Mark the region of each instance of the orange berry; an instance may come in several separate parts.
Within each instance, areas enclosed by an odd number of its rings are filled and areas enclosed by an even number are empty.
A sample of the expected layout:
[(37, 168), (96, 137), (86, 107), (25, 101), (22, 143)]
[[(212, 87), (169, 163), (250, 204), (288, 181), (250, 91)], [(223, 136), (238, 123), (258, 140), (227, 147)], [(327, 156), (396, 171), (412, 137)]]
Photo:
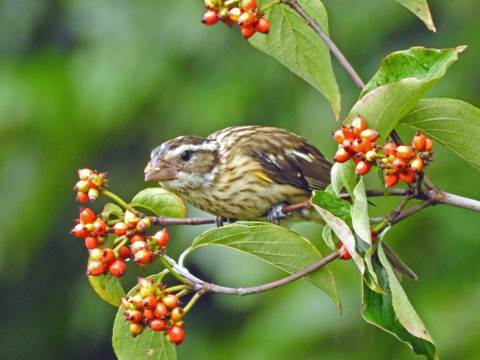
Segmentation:
[(245, 26), (241, 28), (241, 33), (244, 38), (247, 39), (254, 35), (255, 33), (255, 28), (252, 26)]
[(344, 260), (349, 260), (351, 259), (351, 255), (350, 254), (344, 245), (342, 241), (339, 241), (337, 245), (338, 250), (339, 248), (340, 258)]
[(384, 177), (385, 186), (387, 187), (391, 187), (395, 186), (398, 182), (399, 180), (399, 176), (396, 174), (385, 174)]
[(408, 184), (412, 184), (416, 179), (416, 172), (411, 169), (408, 170), (408, 171), (399, 174), (399, 178), (403, 181)]
[(98, 276), (103, 274), (105, 272), (105, 268), (104, 264), (100, 261), (96, 260), (92, 261), (90, 261), (87, 267), (87, 271), (88, 275), (94, 276)]
[(362, 160), (356, 165), (355, 172), (355, 174), (358, 175), (362, 176), (367, 174), (370, 170), (371, 166), (366, 162)]
[(372, 143), (365, 139), (361, 138), (354, 140), (354, 141), (352, 145), (353, 150), (357, 153), (362, 153), (364, 154), (371, 150), (372, 150)]
[(340, 163), (344, 163), (351, 158), (351, 154), (350, 153), (346, 151), (344, 147), (340, 147), (337, 151), (335, 155), (335, 161)]
[(170, 317), (172, 321), (177, 322), (181, 321), (184, 317), (184, 309), (180, 307), (175, 307), (171, 312)]
[(130, 331), (132, 336), (135, 337), (139, 335), (143, 332), (144, 328), (144, 326), (139, 324), (133, 323), (131, 324), (130, 325)]
[(109, 272), (114, 276), (120, 278), (118, 277), (122, 277), (126, 270), (126, 265), (124, 261), (120, 260), (115, 260), (109, 267)]
[(422, 172), (425, 166), (425, 164), (423, 160), (421, 158), (417, 157), (418, 158), (413, 159), (410, 165), (410, 168), (416, 172)]
[(168, 309), (174, 309), (179, 303), (179, 302), (178, 298), (174, 295), (168, 294), (170, 295), (166, 295), (162, 300), (162, 302), (167, 308)]
[(153, 237), (156, 241), (158, 246), (161, 248), (166, 248), (169, 242), (169, 238), (170, 238), (168, 231), (165, 229), (158, 231)]
[(397, 150), (397, 146), (396, 144), (392, 142), (387, 142), (383, 147), (383, 151), (386, 156), (391, 155), (395, 155)]
[(363, 131), (367, 129), (367, 124), (366, 120), (362, 117), (360, 116), (356, 116), (352, 121), (352, 125), (355, 135), (359, 136)]
[(116, 223), (113, 228), (114, 231), (117, 236), (122, 236), (126, 234), (128, 230), (128, 226), (126, 223), (120, 222), (118, 223)]
[(363, 131), (362, 131), (360, 135), (360, 137), (371, 142), (375, 142), (378, 138), (379, 137), (379, 133), (376, 131), (372, 129), (367, 129)]
[(245, 12), (239, 17), (238, 21), (238, 25), (242, 27), (247, 27), (252, 26), (255, 21), (255, 16), (253, 13), (249, 12)]
[(346, 139), (354, 140), (356, 137), (356, 135), (352, 126), (342, 126), (341, 129)]
[(412, 145), (417, 151), (421, 152), (425, 151), (426, 147), (426, 137), (421, 132), (417, 132), (414, 137), (412, 141)]
[(252, 10), (256, 8), (257, 6), (257, 1), (255, 0), (242, 0), (240, 4), (241, 8), (246, 11)]
[(116, 257), (113, 251), (113, 249), (109, 248), (105, 248), (103, 251), (100, 259), (102, 263), (107, 264), (107, 265), (112, 263), (112, 262), (116, 260)]
[(336, 142), (341, 145), (342, 145), (345, 139), (345, 136), (342, 130), (340, 129), (338, 130), (337, 130), (333, 133), (333, 137)]
[(93, 237), (89, 236), (85, 238), (85, 247), (90, 250), (98, 247), (99, 243), (98, 239), (97, 237)]
[(393, 162), (392, 163), (392, 168), (396, 171), (403, 171), (407, 166), (407, 162), (404, 160), (400, 158), (395, 158)]
[(257, 31), (264, 34), (268, 34), (270, 29), (270, 23), (268, 19), (262, 17), (256, 21), (254, 26), (255, 26), (256, 31)]
[(158, 302), (156, 306), (154, 311), (154, 315), (158, 318), (163, 318), (167, 316), (168, 312), (168, 310), (166, 306), (162, 302)]
[(176, 326), (172, 326), (168, 331), (168, 335), (170, 342), (176, 344), (176, 345), (180, 345), (184, 340), (185, 336), (185, 332), (183, 328)]
[(150, 328), (154, 331), (161, 331), (165, 329), (167, 325), (166, 321), (162, 319), (153, 319), (150, 324)]
[(426, 144), (425, 151), (429, 152), (432, 151), (433, 147), (433, 143), (431, 139), (430, 138), (426, 138)]
[(208, 26), (209, 26), (213, 25), (217, 23), (219, 19), (218, 13), (214, 10), (209, 9), (209, 10), (206, 11), (202, 19), (202, 23)]
[(414, 152), (412, 147), (404, 145), (402, 145), (397, 147), (397, 157), (398, 157), (405, 160), (409, 160), (413, 158), (414, 156)]

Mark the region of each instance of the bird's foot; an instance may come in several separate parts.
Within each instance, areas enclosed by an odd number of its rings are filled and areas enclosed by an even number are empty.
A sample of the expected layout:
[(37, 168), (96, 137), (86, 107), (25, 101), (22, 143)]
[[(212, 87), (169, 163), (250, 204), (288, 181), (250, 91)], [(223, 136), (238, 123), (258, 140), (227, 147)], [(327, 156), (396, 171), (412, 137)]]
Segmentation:
[(226, 218), (219, 216), (218, 215), (215, 219), (215, 223), (217, 227), (217, 228), (222, 227), (223, 227), (225, 223), (232, 223), (236, 221), (235, 219), (230, 218)]
[(269, 211), (266, 216), (268, 221), (274, 224), (279, 224), (281, 220), (284, 220), (290, 217), (291, 215), (292, 214), (283, 212), (283, 208), (289, 204), (285, 202), (273, 206)]

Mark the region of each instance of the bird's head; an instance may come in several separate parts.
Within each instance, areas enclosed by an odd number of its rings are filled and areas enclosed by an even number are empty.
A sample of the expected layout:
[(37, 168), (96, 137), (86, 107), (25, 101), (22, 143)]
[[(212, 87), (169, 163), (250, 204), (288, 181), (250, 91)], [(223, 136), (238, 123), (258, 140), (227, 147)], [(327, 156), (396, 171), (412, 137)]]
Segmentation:
[(168, 141), (157, 147), (151, 153), (151, 158), (145, 169), (145, 181), (159, 181), (165, 188), (175, 191), (183, 191), (200, 189), (208, 185), (214, 179), (215, 173), (215, 169), (218, 159), (218, 142), (201, 137), (191, 136), (181, 136)]

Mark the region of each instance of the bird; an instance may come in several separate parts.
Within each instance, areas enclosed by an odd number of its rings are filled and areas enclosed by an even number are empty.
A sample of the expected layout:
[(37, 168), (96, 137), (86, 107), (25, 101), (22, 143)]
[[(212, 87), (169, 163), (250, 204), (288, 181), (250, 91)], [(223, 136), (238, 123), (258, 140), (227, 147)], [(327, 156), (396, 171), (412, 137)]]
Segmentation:
[[(216, 216), (218, 226), (223, 225), (223, 220), (260, 220), (266, 218), (275, 223), (290, 216), (282, 211), (285, 205), (301, 202), (311, 197), (313, 191), (325, 189), (330, 183), (332, 163), (328, 161), (320, 151), (305, 138), (281, 128), (255, 125), (229, 127), (215, 132), (205, 137), (191, 135), (179, 136), (163, 143), (152, 150), (145, 171), (145, 181), (156, 181), (164, 188), (178, 195), (195, 207)], [(416, 280), (418, 276), (384, 243), (387, 256), (398, 274)]]
[(282, 217), (281, 208), (286, 205), (304, 201), (309, 198), (314, 190), (326, 188), (330, 182), (330, 172), (332, 165), (317, 148), (304, 138), (281, 128), (253, 125), (230, 127), (217, 131), (206, 137), (192, 136), (180, 136), (165, 142), (151, 151), (150, 160), (145, 169), (145, 181), (158, 181), (162, 187), (178, 195), (195, 207), (224, 219), (247, 220)]

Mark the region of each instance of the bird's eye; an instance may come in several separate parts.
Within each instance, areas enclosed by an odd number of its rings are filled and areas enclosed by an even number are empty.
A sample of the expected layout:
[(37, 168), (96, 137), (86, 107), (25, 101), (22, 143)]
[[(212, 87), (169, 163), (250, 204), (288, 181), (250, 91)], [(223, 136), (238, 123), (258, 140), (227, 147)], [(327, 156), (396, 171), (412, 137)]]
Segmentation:
[(180, 156), (183, 161), (189, 161), (191, 159), (192, 153), (192, 152), (187, 150), (183, 152), (182, 152)]

